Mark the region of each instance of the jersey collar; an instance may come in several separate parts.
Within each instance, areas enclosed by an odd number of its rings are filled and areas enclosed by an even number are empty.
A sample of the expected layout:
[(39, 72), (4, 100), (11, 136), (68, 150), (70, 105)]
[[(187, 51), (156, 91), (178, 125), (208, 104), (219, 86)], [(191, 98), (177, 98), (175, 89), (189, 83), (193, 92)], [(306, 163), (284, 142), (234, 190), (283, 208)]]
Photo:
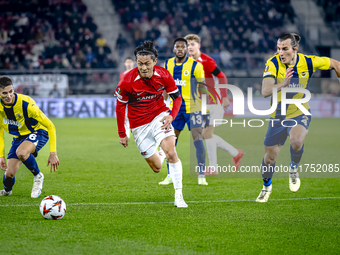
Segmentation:
[[(161, 77), (161, 75), (156, 72), (158, 71), (154, 70), (154, 75)], [(139, 74), (138, 75), (135, 79), (134, 82), (141, 78)], [(152, 78), (152, 77), (151, 76), (151, 78)]]
[(3, 107), (10, 108), (14, 106), (15, 106), (15, 105), (17, 101), (17, 95), (18, 94), (14, 93), (14, 103), (11, 105), (6, 105), (4, 104), (2, 99), (0, 99), (1, 103), (3, 106)]
[(182, 65), (188, 61), (189, 56), (188, 55), (183, 63), (176, 63), (176, 57), (174, 58), (174, 62), (175, 66), (179, 64), (180, 65)]

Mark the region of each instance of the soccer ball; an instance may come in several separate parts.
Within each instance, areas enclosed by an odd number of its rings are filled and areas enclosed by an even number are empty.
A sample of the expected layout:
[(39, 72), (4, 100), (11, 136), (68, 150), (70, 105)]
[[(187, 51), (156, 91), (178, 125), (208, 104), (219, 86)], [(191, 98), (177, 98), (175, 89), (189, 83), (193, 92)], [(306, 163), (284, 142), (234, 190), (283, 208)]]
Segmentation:
[(59, 196), (53, 195), (51, 195), (46, 197), (41, 201), (40, 206), (40, 211), (42, 215), (45, 219), (54, 219), (54, 220), (63, 218), (66, 212), (66, 205), (63, 199), (62, 200)]

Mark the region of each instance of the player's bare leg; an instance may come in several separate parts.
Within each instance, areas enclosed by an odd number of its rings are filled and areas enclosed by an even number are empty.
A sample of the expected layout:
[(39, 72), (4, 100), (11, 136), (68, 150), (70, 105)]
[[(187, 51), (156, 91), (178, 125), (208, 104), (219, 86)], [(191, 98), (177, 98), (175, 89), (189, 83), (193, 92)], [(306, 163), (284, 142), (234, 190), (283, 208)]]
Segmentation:
[[(232, 162), (234, 162), (235, 168), (236, 171), (239, 168), (244, 152), (243, 150), (239, 150), (235, 148), (230, 144), (217, 135), (213, 134), (214, 130), (214, 126), (213, 125), (209, 125), (209, 126), (203, 129), (203, 137), (206, 143), (209, 162), (209, 166), (213, 166), (216, 170), (217, 164), (217, 148), (220, 148), (228, 152), (232, 157)], [(209, 173), (212, 174), (218, 174), (218, 172), (217, 171), (213, 171)]]
[(163, 139), (160, 145), (163, 150), (165, 153), (167, 160), (169, 164), (169, 168), (171, 179), (172, 179), (175, 191), (175, 206), (178, 207), (188, 207), (183, 198), (182, 191), (182, 177), (183, 173), (182, 164), (180, 160), (177, 155), (177, 153), (175, 147), (175, 138), (174, 136), (170, 136)]
[(8, 159), (7, 169), (3, 177), (4, 190), (1, 190), (0, 192), (0, 196), (8, 196), (12, 195), (12, 189), (15, 182), (15, 175), (17, 172), (19, 168), (22, 163), (21, 161), (17, 159), (11, 158), (12, 159)]
[[(170, 175), (169, 167), (169, 163), (167, 161), (167, 169), (168, 173), (165, 179), (157, 184), (161, 185), (168, 185), (173, 183), (173, 181)], [(179, 136), (181, 132), (182, 131), (178, 129), (174, 129), (175, 134), (176, 138), (175, 145), (176, 147), (179, 137)], [(159, 152), (161, 155), (162, 157), (163, 155), (162, 156), (163, 152), (166, 159), (166, 157), (165, 152), (164, 152), (162, 148), (161, 148)]]
[(280, 151), (282, 146), (280, 145), (276, 145), (272, 146), (265, 146), (265, 155), (262, 162), (261, 169), (262, 176), (263, 180), (263, 187), (259, 195), (256, 200), (258, 202), (267, 202), (271, 193), (272, 193), (272, 179), (275, 168), (275, 163)]
[(16, 153), (20, 161), (31, 171), (34, 176), (33, 189), (32, 187), (31, 198), (35, 198), (39, 197), (42, 191), (44, 176), (40, 171), (35, 158), (33, 154), (34, 153), (36, 149), (36, 145), (33, 143), (29, 141), (25, 141), (17, 148)]
[(303, 125), (297, 125), (291, 129), (289, 133), (290, 140), (291, 144), (290, 150), (291, 154), (291, 161), (289, 169), (289, 187), (292, 192), (296, 192), (299, 188), (301, 184), (299, 177), (298, 169), (298, 165), (301, 159), (303, 153), (304, 145), (303, 143), (308, 131)]

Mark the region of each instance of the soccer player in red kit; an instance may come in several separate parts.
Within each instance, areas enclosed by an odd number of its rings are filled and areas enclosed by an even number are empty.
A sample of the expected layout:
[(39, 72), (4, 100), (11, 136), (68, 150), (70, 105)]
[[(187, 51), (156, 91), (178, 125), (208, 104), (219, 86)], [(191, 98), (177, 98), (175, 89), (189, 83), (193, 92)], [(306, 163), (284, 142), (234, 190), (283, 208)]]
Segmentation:
[[(179, 91), (172, 76), (166, 69), (156, 65), (158, 53), (152, 41), (146, 41), (135, 49), (134, 54), (136, 59), (137, 67), (133, 69), (124, 76), (122, 81), (118, 85), (115, 93), (117, 97), (117, 105), (116, 112), (119, 137), (119, 142), (125, 147), (129, 146), (124, 125), (125, 113), (126, 106), (128, 106), (128, 116), (133, 135), (134, 140), (141, 154), (154, 172), (159, 172), (162, 166), (163, 160), (158, 151), (158, 146), (161, 146), (169, 163), (169, 170), (172, 178), (175, 191), (175, 206), (180, 207), (187, 207), (182, 195), (182, 164), (176, 153), (175, 146), (175, 137), (174, 130), (171, 124), (176, 117), (181, 105), (182, 101)], [(163, 94), (164, 89), (168, 93), (173, 100), (173, 109), (169, 115), (170, 110), (165, 104)]]
[[(244, 152), (235, 148), (220, 137), (214, 134), (213, 135), (214, 127), (214, 119), (223, 119), (224, 113), (224, 109), (228, 109), (229, 103), (227, 96), (227, 89), (215, 89), (215, 83), (220, 84), (227, 84), (227, 78), (218, 68), (214, 59), (213, 59), (207, 55), (200, 52), (200, 42), (201, 40), (199, 36), (194, 34), (190, 34), (184, 37), (188, 42), (188, 51), (192, 58), (198, 62), (202, 63), (204, 68), (206, 86), (208, 90), (213, 97), (209, 96), (207, 109), (210, 111), (202, 134), (206, 144), (210, 168), (208, 168), (206, 174), (218, 174), (217, 169), (217, 147), (229, 152), (235, 165), (236, 170), (238, 169)], [(222, 106), (218, 99), (222, 97)]]
[[(126, 74), (134, 68), (134, 64), (135, 64), (132, 58), (131, 57), (127, 57), (124, 63), (126, 70), (121, 73), (119, 79), (120, 82)], [(125, 122), (125, 128), (127, 137), (130, 138), (130, 128), (129, 121), (127, 115), (127, 109), (126, 107)]]

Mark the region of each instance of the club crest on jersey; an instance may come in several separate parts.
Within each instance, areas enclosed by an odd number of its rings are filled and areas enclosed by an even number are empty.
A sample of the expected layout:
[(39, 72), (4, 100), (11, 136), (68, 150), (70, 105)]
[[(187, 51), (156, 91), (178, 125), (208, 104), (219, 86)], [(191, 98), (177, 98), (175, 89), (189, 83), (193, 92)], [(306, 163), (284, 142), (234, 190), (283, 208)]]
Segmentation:
[(305, 72), (301, 72), (301, 77), (306, 77), (307, 73), (308, 72), (303, 71)]
[(183, 74), (186, 76), (189, 75), (189, 71), (187, 70), (185, 70)]
[(23, 117), (21, 114), (16, 114), (16, 118), (19, 119)]
[(120, 87), (117, 87), (117, 93), (120, 94), (121, 94), (121, 90)]

